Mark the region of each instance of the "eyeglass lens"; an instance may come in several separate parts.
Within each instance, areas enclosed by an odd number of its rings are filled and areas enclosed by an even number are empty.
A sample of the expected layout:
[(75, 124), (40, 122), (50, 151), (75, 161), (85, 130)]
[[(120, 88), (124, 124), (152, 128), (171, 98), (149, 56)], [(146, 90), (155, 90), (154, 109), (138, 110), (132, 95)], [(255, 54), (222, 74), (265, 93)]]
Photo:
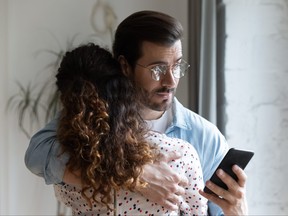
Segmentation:
[[(185, 73), (190, 66), (190, 65), (185, 62), (180, 62), (182, 63), (178, 63), (172, 66), (172, 73), (174, 77), (179, 79), (185, 75)], [(152, 78), (157, 81), (159, 81), (161, 75), (165, 75), (168, 70), (171, 67), (167, 65), (158, 65), (152, 68), (151, 69), (152, 74)]]

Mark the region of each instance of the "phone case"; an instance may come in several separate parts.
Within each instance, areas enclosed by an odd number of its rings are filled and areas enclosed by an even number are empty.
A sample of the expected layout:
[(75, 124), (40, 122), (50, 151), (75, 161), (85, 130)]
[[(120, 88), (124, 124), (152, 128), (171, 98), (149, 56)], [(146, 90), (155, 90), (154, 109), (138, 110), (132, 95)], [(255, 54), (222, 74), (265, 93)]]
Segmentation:
[[(247, 165), (253, 156), (255, 152), (245, 150), (241, 150), (233, 148), (231, 148), (226, 154), (225, 156), (215, 171), (210, 179), (213, 183), (227, 190), (228, 188), (224, 182), (217, 176), (216, 171), (221, 168), (224, 171), (237, 181), (238, 179), (236, 175), (232, 170), (232, 166), (236, 164), (244, 170)], [(209, 193), (214, 193), (206, 187), (205, 186), (204, 191), (204, 192)]]

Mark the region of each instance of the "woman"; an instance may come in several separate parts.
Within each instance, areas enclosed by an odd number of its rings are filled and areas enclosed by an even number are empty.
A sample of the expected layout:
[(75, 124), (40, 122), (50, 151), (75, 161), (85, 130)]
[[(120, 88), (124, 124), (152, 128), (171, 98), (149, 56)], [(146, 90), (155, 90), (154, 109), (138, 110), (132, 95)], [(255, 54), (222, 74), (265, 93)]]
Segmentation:
[(187, 215), (200, 215), (207, 214), (207, 200), (199, 195), (198, 190), (204, 187), (202, 172), (197, 153), (191, 145), (181, 140), (169, 138), (162, 134), (148, 130), (145, 123), (139, 114), (141, 105), (137, 98), (137, 93), (130, 82), (121, 72), (119, 64), (108, 51), (93, 44), (89, 44), (78, 47), (64, 56), (57, 74), (57, 87), (60, 92), (63, 109), (60, 115), (59, 126), (57, 135), (64, 152), (69, 154), (70, 158), (68, 162), (63, 184), (54, 186), (57, 199), (72, 208), (73, 214), (84, 215), (140, 215), (175, 215), (179, 213), (170, 211), (148, 200), (135, 191), (136, 187), (145, 187), (145, 182), (141, 182), (139, 177), (145, 164), (154, 162), (162, 151), (182, 151), (183, 157), (179, 160), (171, 162), (171, 168), (175, 169), (180, 173), (184, 171), (189, 180), (189, 185), (178, 208)]

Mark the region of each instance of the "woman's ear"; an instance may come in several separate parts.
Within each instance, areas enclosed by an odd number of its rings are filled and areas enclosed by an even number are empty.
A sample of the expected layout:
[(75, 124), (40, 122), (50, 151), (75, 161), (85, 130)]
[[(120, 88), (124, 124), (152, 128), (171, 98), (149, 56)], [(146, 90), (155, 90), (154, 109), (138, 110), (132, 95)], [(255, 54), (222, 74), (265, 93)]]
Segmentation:
[(120, 62), (122, 72), (125, 76), (129, 77), (130, 76), (132, 71), (131, 72), (131, 68), (125, 57), (122, 55), (121, 54), (118, 58), (119, 64)]

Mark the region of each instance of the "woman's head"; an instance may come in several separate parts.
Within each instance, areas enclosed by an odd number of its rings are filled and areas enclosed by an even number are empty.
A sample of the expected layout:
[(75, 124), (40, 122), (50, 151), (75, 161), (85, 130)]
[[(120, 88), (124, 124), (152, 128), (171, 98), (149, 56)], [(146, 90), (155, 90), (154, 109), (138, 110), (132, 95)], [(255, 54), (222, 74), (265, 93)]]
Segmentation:
[(94, 87), (100, 87), (103, 82), (104, 81), (112, 77), (121, 75), (120, 68), (118, 62), (113, 58), (111, 53), (103, 48), (91, 43), (86, 45), (81, 46), (71, 51), (66, 53), (61, 63), (56, 76), (57, 79), (56, 84), (61, 94), (64, 95), (69, 94), (74, 91), (77, 92), (76, 90), (82, 88), (86, 81), (94, 85)]
[[(63, 107), (57, 132), (57, 136), (64, 152), (68, 153), (70, 156), (67, 166), (70, 171), (80, 170), (83, 189), (83, 195), (88, 199), (96, 197), (99, 193), (103, 195), (103, 203), (109, 203), (111, 199), (110, 195), (113, 188), (127, 187), (133, 189), (138, 181), (143, 165), (153, 160), (154, 154), (150, 146), (144, 139), (146, 130), (144, 126), (143, 121), (139, 114), (139, 106), (137, 100), (137, 94), (129, 80), (120, 72), (120, 68), (118, 63), (107, 50), (93, 44), (87, 44), (79, 47), (71, 51), (67, 52), (62, 61), (56, 76), (57, 80), (56, 83), (61, 96), (60, 96)], [(87, 197), (84, 192), (93, 187), (93, 192), (92, 197)]]

